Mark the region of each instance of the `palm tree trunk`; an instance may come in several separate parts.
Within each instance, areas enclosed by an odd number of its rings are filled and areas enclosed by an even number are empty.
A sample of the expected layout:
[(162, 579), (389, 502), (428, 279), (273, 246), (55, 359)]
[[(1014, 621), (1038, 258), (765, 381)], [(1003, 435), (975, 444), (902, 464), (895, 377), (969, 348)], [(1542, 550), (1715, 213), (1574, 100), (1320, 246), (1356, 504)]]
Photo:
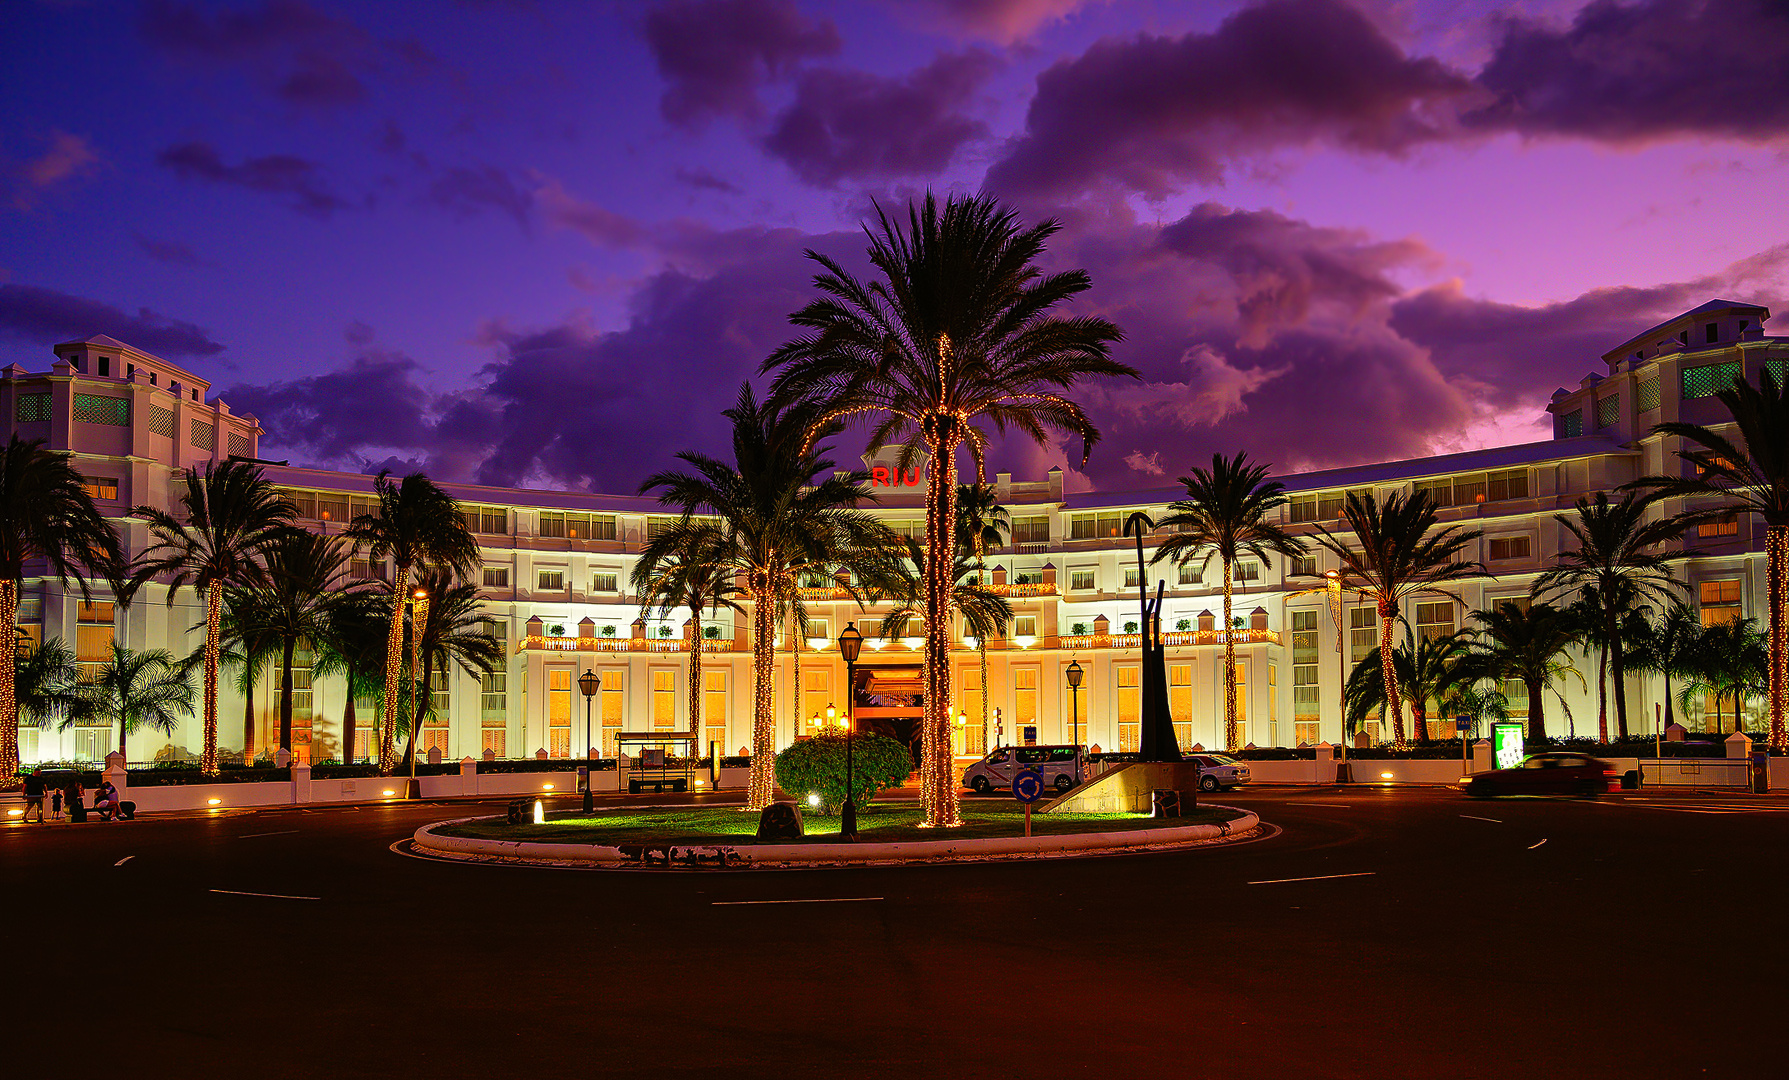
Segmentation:
[(1785, 725), (1785, 703), (1789, 693), (1789, 627), (1785, 623), (1789, 588), (1789, 525), (1766, 525), (1766, 542), (1769, 617), (1768, 638), (1769, 667), (1767, 677), (1770, 746), (1774, 752), (1782, 753), (1789, 749), (1789, 734)]
[(245, 641), (244, 646), (245, 652), (242, 688), (244, 693), (243, 731), (244, 765), (251, 764), (253, 760), (253, 748), (255, 733), (255, 718), (253, 704), (254, 676), (254, 660)]
[[(693, 613), (688, 680), (688, 700), (689, 730), (693, 757), (701, 758), (703, 749), (700, 742), (701, 696), (701, 671), (702, 629), (698, 611)], [(713, 765), (717, 770), (720, 764), (717, 760)]]
[(1376, 605), (1381, 626), (1380, 645), (1381, 674), (1384, 690), (1383, 707), (1391, 713), (1395, 750), (1404, 751), (1407, 747), (1400, 691), (1393, 661), (1392, 633), (1396, 612), (1390, 601), (1381, 594)]
[(789, 633), (791, 644), (791, 692), (792, 740), (798, 737), (801, 731), (802, 690), (801, 683), (801, 662), (800, 658), (801, 636), (794, 605), (790, 605)]
[[(0, 786), (10, 785), (19, 773), (20, 762), (18, 734), (19, 730), (16, 685), (17, 648), (10, 642), (0, 649), (0, 696)], [(17, 581), (9, 578), (0, 582), (0, 624), (9, 634), (16, 623), (16, 618), (19, 586)]]
[(954, 456), (962, 435), (953, 417), (928, 418), (925, 435), (931, 462), (927, 501), (926, 539), (923, 592), (925, 619), (924, 676), (924, 707), (922, 725), (922, 798), (924, 809), (923, 827), (956, 827), (961, 825), (958, 788), (951, 757), (949, 718), (951, 683), (949, 665), (950, 602), (953, 583), (957, 470)]
[(1601, 649), (1598, 672), (1599, 684), (1598, 692), (1599, 712), (1598, 716), (1599, 728), (1599, 742), (1608, 743), (1607, 702), (1607, 671), (1609, 655), (1609, 648), (1606, 641)]
[(206, 591), (207, 624), (203, 658), (203, 741), (201, 759), (201, 772), (212, 777), (218, 774), (217, 747), (218, 720), (217, 707), (222, 608), (222, 586), (214, 582)]
[(292, 669), (294, 661), (296, 638), (287, 638), (282, 645), (282, 657), (279, 712), (280, 720), (279, 747), (291, 753), (293, 684)]
[(1528, 690), (1529, 708), (1528, 738), (1537, 741), (1547, 738), (1544, 715), (1544, 705), (1542, 697), (1543, 685), (1540, 679), (1524, 680)]
[(380, 722), (379, 773), (383, 776), (391, 775), (396, 764), (395, 753), (395, 737), (398, 682), (402, 660), (403, 626), (403, 613), (409, 573), (409, 566), (396, 567), (390, 626), (388, 630), (383, 707)]
[(1665, 697), (1664, 708), (1665, 726), (1669, 726), (1674, 723), (1674, 701), (1672, 691), (1671, 675), (1667, 670), (1664, 674)]
[(769, 806), (774, 796), (774, 742), (773, 682), (775, 662), (774, 643), (776, 612), (770, 590), (762, 587), (753, 598), (753, 643), (754, 697), (752, 744), (746, 809), (759, 810)]
[(1612, 609), (1606, 614), (1606, 648), (1609, 655), (1618, 734), (1621, 739), (1626, 740), (1628, 732), (1624, 678), (1624, 660), (1617, 613)]
[(342, 723), (342, 736), (341, 759), (345, 764), (352, 764), (354, 760), (357, 721), (355, 699), (355, 672), (351, 667), (346, 670), (346, 695)]
[(1233, 570), (1231, 560), (1227, 556), (1221, 560), (1223, 573), (1224, 705), (1225, 711), (1225, 749), (1232, 751), (1240, 749), (1238, 745), (1236, 707), (1237, 689), (1232, 621), (1233, 617)]
[[(984, 638), (977, 638), (981, 693), (981, 707), (983, 726), (983, 753), (987, 751), (989, 738), (990, 708), (989, 669), (986, 642)], [(1071, 732), (1076, 729), (1071, 723)]]
[[(412, 712), (404, 762), (410, 775), (414, 775), (417, 762), (416, 753), (422, 719), (432, 709), (432, 665), (434, 654), (433, 649), (423, 649), (421, 654), (422, 680), (415, 696), (417, 703)], [(416, 672), (412, 671), (412, 678), (416, 677)]]

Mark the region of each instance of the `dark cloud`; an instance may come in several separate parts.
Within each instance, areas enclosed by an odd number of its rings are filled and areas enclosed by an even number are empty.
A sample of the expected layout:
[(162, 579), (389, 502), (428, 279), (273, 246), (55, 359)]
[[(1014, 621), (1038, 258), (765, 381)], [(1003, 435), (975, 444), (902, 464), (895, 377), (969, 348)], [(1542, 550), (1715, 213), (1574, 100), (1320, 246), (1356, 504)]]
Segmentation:
[(945, 54), (904, 78), (891, 78), (860, 71), (809, 69), (798, 76), (795, 100), (779, 114), (763, 143), (766, 151), (788, 163), (805, 182), (820, 186), (834, 186), (842, 180), (928, 175), (943, 169), (966, 142), (986, 135), (986, 125), (962, 112), (972, 95), (999, 65), (990, 53), (974, 50), (959, 54)]
[(148, 256), (157, 261), (178, 266), (201, 266), (204, 262), (191, 247), (182, 241), (156, 239), (135, 234), (133, 238), (138, 247)]
[(190, 322), (171, 318), (142, 307), (134, 315), (107, 303), (36, 286), (6, 283), (0, 286), (0, 334), (40, 347), (99, 334), (108, 335), (145, 350), (169, 358), (206, 357), (222, 352), (225, 347), (210, 338), (205, 330)]
[(196, 141), (169, 147), (157, 156), (157, 162), (184, 178), (237, 186), (264, 193), (292, 196), (292, 207), (304, 213), (324, 217), (350, 205), (332, 192), (322, 180), (317, 163), (292, 155), (278, 154), (246, 159), (235, 165), (224, 163), (215, 147)]
[(379, 45), (354, 23), (320, 11), (301, 0), (270, 0), (234, 10), (212, 11), (170, 0), (150, 0), (142, 8), (138, 26), (145, 39), (176, 59), (236, 67), (247, 71), (281, 99), (298, 106), (329, 107), (358, 104), (368, 96), (364, 76), (378, 61)]
[(1789, 6), (1778, 0), (1652, 0), (1640, 3), (1594, 0), (1577, 13), (1568, 27), (1555, 28), (1515, 16), (1503, 21), (1500, 40), (1477, 80), (1495, 96), (1495, 103), (1467, 115), (1468, 125), (1484, 128), (1509, 128), (1526, 134), (1575, 136), (1623, 144), (1668, 137), (1728, 137), (1763, 141), (1789, 132)]
[(740, 186), (705, 169), (679, 167), (674, 174), (676, 180), (693, 188), (735, 195), (743, 194), (743, 190)]
[(43, 152), (17, 168), (14, 175), (0, 180), (0, 186), (11, 189), (11, 203), (14, 209), (31, 210), (42, 196), (98, 169), (101, 163), (101, 157), (88, 138), (64, 132), (52, 132)]
[(812, 20), (800, 12), (792, 0), (672, 0), (656, 7), (644, 17), (644, 34), (661, 75), (668, 85), (660, 101), (661, 114), (673, 124), (694, 129), (716, 116), (752, 119), (761, 114), (757, 91), (769, 83), (789, 76), (801, 62), (838, 53), (842, 41), (830, 20)]
[(1237, 158), (1321, 143), (1359, 151), (1394, 155), (1453, 130), (1452, 108), (1473, 90), (1467, 77), (1434, 60), (1409, 56), (1360, 12), (1338, 0), (1270, 0), (1232, 15), (1210, 33), (1105, 40), (1040, 74), (1023, 133), (988, 173), (988, 187), (1009, 194), (1068, 194), (1106, 182), (1161, 197), (1187, 181), (1217, 183)]
[(450, 167), (432, 181), (427, 192), (430, 200), (461, 218), (470, 217), (486, 209), (496, 209), (511, 216), (525, 229), (528, 224), (528, 215), (534, 201), (532, 193), (516, 184), (507, 171), (488, 164), (474, 168)]

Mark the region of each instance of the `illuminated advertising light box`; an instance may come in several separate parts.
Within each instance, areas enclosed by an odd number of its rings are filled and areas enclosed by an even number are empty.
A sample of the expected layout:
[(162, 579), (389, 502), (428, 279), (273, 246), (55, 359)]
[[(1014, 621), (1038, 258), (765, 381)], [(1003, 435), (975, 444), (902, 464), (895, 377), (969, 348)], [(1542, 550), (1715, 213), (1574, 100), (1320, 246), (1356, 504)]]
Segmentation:
[(1501, 769), (1513, 768), (1520, 764), (1524, 756), (1524, 726), (1519, 723), (1498, 723), (1493, 726), (1493, 746), (1495, 767)]

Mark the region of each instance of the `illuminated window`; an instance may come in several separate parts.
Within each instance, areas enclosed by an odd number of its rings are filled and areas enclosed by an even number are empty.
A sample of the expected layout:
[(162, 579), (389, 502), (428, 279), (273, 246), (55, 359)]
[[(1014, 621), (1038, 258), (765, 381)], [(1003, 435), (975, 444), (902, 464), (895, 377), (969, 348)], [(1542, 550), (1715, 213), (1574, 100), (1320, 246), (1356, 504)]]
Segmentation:
[(1291, 576), (1314, 577), (1318, 575), (1318, 561), (1316, 556), (1296, 556), (1291, 559), (1288, 569)]
[(485, 566), (483, 570), (483, 585), (488, 588), (507, 588), (509, 584), (509, 567), (501, 567)]
[(1636, 394), (1636, 403), (1638, 408), (1641, 412), (1657, 409), (1660, 404), (1660, 380), (1656, 376), (1639, 382)]
[(1178, 568), (1178, 584), (1183, 586), (1192, 585), (1198, 585), (1202, 583), (1202, 574), (1199, 565), (1190, 564), (1181, 564)]
[(118, 482), (115, 478), (93, 477), (83, 477), (82, 488), (90, 499), (99, 500), (116, 500), (118, 496)]
[(669, 729), (676, 725), (676, 672), (669, 670), (653, 670), (652, 675), (652, 720), (654, 729)]
[(600, 671), (601, 683), (598, 708), (602, 731), (601, 753), (606, 757), (615, 757), (618, 752), (618, 736), (622, 729), (625, 705), (625, 672), (619, 668)]
[(1140, 671), (1136, 666), (1123, 666), (1115, 669), (1116, 680), (1117, 716), (1119, 732), (1119, 751), (1128, 753), (1138, 751), (1140, 744)]
[(1736, 621), (1742, 617), (1741, 602), (1741, 583), (1739, 579), (1725, 579), (1700, 582), (1699, 587), (1700, 611), (1703, 625), (1709, 626)]
[(1095, 514), (1081, 514), (1071, 515), (1069, 521), (1069, 539), (1073, 540), (1118, 538), (1122, 535), (1123, 515), (1115, 512)]
[(1193, 668), (1191, 664), (1170, 664), (1168, 668), (1169, 696), (1169, 707), (1177, 741), (1183, 751), (1193, 746), (1192, 721)]
[(705, 755), (711, 747), (718, 745), (723, 756), (727, 753), (728, 694), (727, 689), (728, 671), (724, 669), (703, 670), (703, 695), (702, 704), (703, 744), (699, 751)]
[(1013, 632), (1016, 637), (1035, 637), (1037, 633), (1037, 616), (1022, 615), (1014, 617), (1013, 624)]
[(1233, 566), (1233, 580), (1237, 582), (1252, 582), (1259, 581), (1261, 577), (1261, 564), (1253, 560), (1245, 559), (1236, 561)]
[(1304, 523), (1318, 520), (1319, 514), (1318, 496), (1314, 495), (1295, 496), (1289, 503), (1289, 516), (1291, 524)]
[(1014, 516), (1012, 520), (1010, 539), (1013, 544), (1047, 543), (1049, 539), (1049, 516)]
[(1455, 625), (1454, 612), (1454, 604), (1450, 601), (1421, 602), (1415, 605), (1417, 634), (1422, 639), (1433, 640), (1452, 633)]
[(499, 507), (473, 506), (462, 504), (460, 508), (463, 520), (469, 532), (482, 535), (507, 535), (509, 531), (508, 526), (508, 509)]
[(592, 593), (618, 593), (618, 573), (611, 571), (598, 571), (593, 574), (592, 581)]
[(1583, 415), (1581, 409), (1564, 414), (1561, 418), (1561, 431), (1562, 437), (1576, 437), (1582, 435), (1582, 423)]
[(504, 727), (507, 723), (507, 671), (501, 669), (480, 676), (480, 727)]
[(567, 758), (571, 756), (571, 695), (572, 669), (560, 667), (548, 669), (548, 756), (555, 758)]
[(1038, 711), (1038, 693), (1039, 671), (1037, 667), (1028, 666), (1013, 668), (1014, 698), (1014, 734), (1022, 736), (1024, 727), (1037, 725)]
[(1095, 572), (1091, 570), (1072, 570), (1070, 574), (1070, 591), (1092, 591), (1095, 586)]
[(955, 684), (957, 707), (970, 718), (969, 726), (979, 727), (982, 721), (982, 696), (979, 664), (962, 666), (957, 672)]
[(822, 668), (804, 667), (801, 674), (803, 687), (801, 716), (804, 735), (818, 734), (824, 727), (826, 720), (825, 712), (828, 704), (834, 704), (831, 693), (830, 671)]
[(544, 591), (560, 591), (564, 589), (564, 569), (542, 569), (537, 572), (537, 589)]
[(1681, 369), (1682, 396), (1687, 399), (1711, 397), (1720, 391), (1729, 389), (1737, 378), (1741, 377), (1742, 367), (1738, 361)]
[(1248, 745), (1250, 741), (1248, 735), (1248, 723), (1247, 662), (1239, 660), (1234, 664), (1236, 688), (1236, 711), (1237, 731), (1235, 745), (1228, 749), (1237, 749)]
[(1531, 555), (1531, 538), (1527, 536), (1493, 538), (1488, 541), (1488, 558), (1493, 561), (1527, 558)]
[(663, 515), (653, 515), (646, 518), (646, 535), (648, 540), (655, 539), (671, 529), (680, 520), (677, 516)]
[(1349, 665), (1357, 664), (1363, 659), (1377, 650), (1379, 643), (1379, 627), (1375, 607), (1371, 606), (1350, 607), (1348, 612), (1349, 626)]
[(1295, 611), (1290, 612), (1292, 639), (1294, 706), (1295, 721), (1302, 719), (1316, 720), (1320, 714), (1319, 612), (1315, 610)]
[(97, 679), (102, 666), (112, 661), (115, 636), (115, 618), (114, 603), (107, 601), (79, 602), (77, 607), (76, 656), (80, 681), (90, 683)]
[(1134, 589), (1138, 587), (1140, 583), (1140, 570), (1135, 567), (1126, 567), (1124, 570), (1124, 587), (1128, 589)]
[(1738, 536), (1738, 517), (1735, 513), (1725, 515), (1714, 520), (1701, 522), (1697, 526), (1697, 537), (1702, 538), (1708, 538)]

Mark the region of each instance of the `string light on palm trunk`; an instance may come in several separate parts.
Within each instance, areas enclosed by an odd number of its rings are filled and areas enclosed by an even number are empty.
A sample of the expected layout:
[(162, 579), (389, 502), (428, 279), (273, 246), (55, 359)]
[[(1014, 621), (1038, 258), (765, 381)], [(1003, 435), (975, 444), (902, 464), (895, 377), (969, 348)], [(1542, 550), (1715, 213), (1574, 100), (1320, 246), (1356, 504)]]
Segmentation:
[(222, 589), (215, 581), (206, 590), (207, 616), (207, 632), (204, 650), (203, 677), (203, 744), (201, 756), (201, 771), (206, 775), (218, 775), (217, 742), (217, 698), (222, 610)]
[(1785, 723), (1785, 705), (1789, 703), (1789, 658), (1789, 628), (1784, 625), (1789, 605), (1789, 525), (1769, 525), (1766, 529), (1766, 565), (1769, 591), (1769, 642), (1768, 703), (1770, 718), (1770, 743), (1773, 750), (1779, 753), (1789, 750), (1789, 736)]
[[(16, 664), (19, 650), (14, 649), (8, 662), (0, 665), (0, 784), (10, 783), (18, 774), (20, 763), (18, 736), (16, 688)], [(17, 582), (0, 580), (0, 625), (8, 627), (16, 625), (17, 605)]]

